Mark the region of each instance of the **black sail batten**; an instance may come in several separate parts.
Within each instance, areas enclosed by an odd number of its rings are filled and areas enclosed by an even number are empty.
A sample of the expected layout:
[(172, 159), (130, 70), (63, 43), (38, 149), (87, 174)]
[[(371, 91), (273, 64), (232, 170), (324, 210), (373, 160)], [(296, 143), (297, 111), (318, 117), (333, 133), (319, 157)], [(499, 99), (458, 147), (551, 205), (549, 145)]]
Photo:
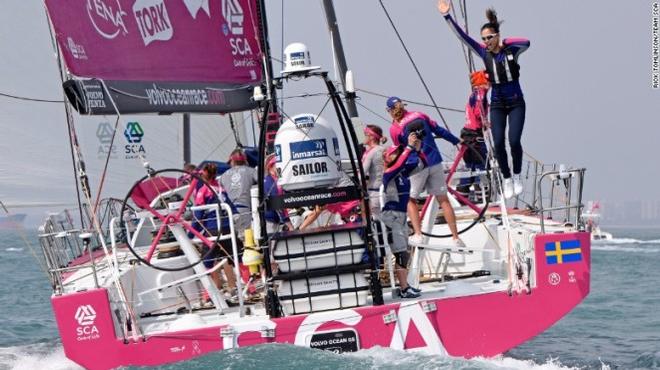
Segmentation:
[(229, 113), (250, 110), (258, 107), (252, 99), (254, 86), (247, 85), (234, 85), (217, 83), (144, 81), (102, 81), (98, 79), (71, 79), (64, 82), (63, 87), (70, 104), (81, 114), (92, 115), (132, 114), (153, 113), (163, 114), (182, 113)]

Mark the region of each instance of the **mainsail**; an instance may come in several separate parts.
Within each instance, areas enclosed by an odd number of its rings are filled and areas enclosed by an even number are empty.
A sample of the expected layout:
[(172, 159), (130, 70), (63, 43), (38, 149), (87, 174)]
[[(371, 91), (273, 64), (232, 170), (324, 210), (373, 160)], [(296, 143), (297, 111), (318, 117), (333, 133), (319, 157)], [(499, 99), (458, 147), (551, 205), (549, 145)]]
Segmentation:
[(117, 114), (157, 112), (162, 113), (187, 112), (227, 112), (248, 110), (256, 105), (251, 99), (253, 87), (262, 83), (262, 53), (258, 37), (258, 16), (256, 0), (226, 0), (220, 1), (198, 0), (46, 0), (47, 11), (70, 78), (64, 85), (67, 96), (74, 107), (82, 114)]

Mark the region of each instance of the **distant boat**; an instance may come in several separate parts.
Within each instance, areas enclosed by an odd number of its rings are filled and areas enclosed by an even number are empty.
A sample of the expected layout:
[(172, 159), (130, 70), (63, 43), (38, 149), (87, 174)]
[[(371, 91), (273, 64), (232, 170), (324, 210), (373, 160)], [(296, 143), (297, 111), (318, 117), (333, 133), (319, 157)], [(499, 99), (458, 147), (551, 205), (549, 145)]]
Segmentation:
[(600, 227), (596, 227), (596, 228), (592, 230), (592, 234), (591, 237), (592, 241), (602, 241), (611, 240), (613, 239), (613, 235), (611, 233), (602, 231)]
[(601, 211), (600, 203), (597, 201), (590, 201), (587, 206), (585, 212), (582, 213), (582, 218), (585, 222), (586, 228), (591, 234), (591, 241), (605, 241), (613, 239), (613, 235), (608, 232), (602, 231), (599, 225), (600, 220), (602, 216)]
[(24, 226), (22, 225), (27, 215), (22, 213), (18, 214), (12, 214), (4, 216), (0, 216), (0, 229), (13, 229)]

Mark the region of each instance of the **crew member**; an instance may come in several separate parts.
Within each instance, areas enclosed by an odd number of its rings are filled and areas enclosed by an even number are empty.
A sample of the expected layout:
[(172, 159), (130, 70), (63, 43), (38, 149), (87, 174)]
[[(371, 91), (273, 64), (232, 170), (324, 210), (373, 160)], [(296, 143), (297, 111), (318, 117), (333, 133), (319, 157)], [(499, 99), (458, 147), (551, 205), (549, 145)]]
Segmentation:
[[(462, 42), (468, 46), (483, 59), (492, 86), (490, 114), (496, 157), (504, 180), (503, 185), (503, 192), (506, 199), (523, 192), (523, 188), (520, 176), (522, 165), (523, 151), (521, 143), (521, 139), (525, 118), (526, 105), (519, 81), (520, 69), (518, 62), (519, 55), (529, 48), (531, 41), (521, 38), (509, 38), (501, 40), (500, 35), (500, 25), (495, 10), (491, 8), (486, 11), (487, 22), (481, 28), (481, 38), (484, 44), (478, 42), (472, 38), (455, 22), (450, 13), (451, 6), (449, 0), (438, 0), (438, 9)], [(513, 181), (509, 166), (505, 142), (505, 132), (508, 118), (508, 133), (513, 165)]]
[[(487, 119), (488, 107), (487, 94), (489, 87), (488, 77), (485, 71), (476, 71), (471, 74), (471, 78), (472, 92), (466, 105), (466, 122), (461, 132), (461, 140), (471, 148), (467, 149), (463, 157), (466, 166), (470, 171), (481, 170), (485, 170), (485, 163), (487, 156), (487, 149), (484, 140), (484, 129), (489, 127), (489, 123)], [(474, 176), (469, 178), (462, 178), (457, 187), (457, 191), (466, 198), (469, 196), (470, 186), (474, 185), (475, 197), (475, 201), (482, 202), (481, 193), (480, 180), (478, 176)]]
[(256, 182), (256, 170), (247, 165), (247, 158), (244, 152), (240, 149), (236, 149), (230, 154), (229, 163), (231, 168), (223, 173), (220, 177), (220, 183), (227, 193), (229, 198), (233, 203), (237, 210), (233, 217), (235, 231), (241, 240), (244, 241), (244, 231), (251, 226), (252, 217), (250, 192), (251, 188)]
[[(236, 276), (232, 267), (237, 261), (233, 261), (233, 249), (231, 239), (226, 239), (218, 242), (211, 248), (205, 245), (202, 247), (203, 258), (203, 262), (207, 270), (211, 268), (223, 258), (228, 258), (228, 263), (223, 266), (223, 270), (225, 274), (230, 295), (233, 298), (236, 294)], [(227, 203), (235, 213), (235, 208), (227, 196), (227, 194), (216, 180), (217, 168), (215, 164), (211, 163), (207, 163), (202, 170), (201, 175), (208, 185), (202, 185), (196, 191), (194, 198), (194, 206), (216, 203), (219, 195), (221, 203)], [(229, 221), (226, 212), (220, 212), (220, 223), (219, 226), (215, 210), (199, 210), (194, 212), (194, 216), (193, 227), (207, 236), (218, 236), (229, 230)], [(219, 271), (211, 272), (211, 277), (220, 290), (222, 287), (222, 280)], [(239, 239), (236, 239), (239, 258), (242, 253), (242, 244)]]
[(367, 185), (369, 197), (370, 213), (372, 217), (377, 218), (381, 210), (379, 190), (382, 183), (382, 177), (384, 168), (383, 159), (383, 154), (385, 147), (383, 144), (387, 142), (387, 138), (383, 136), (382, 130), (379, 126), (373, 125), (366, 125), (364, 131), (365, 135), (364, 146), (364, 151), (362, 155), (362, 164), (367, 177)]
[(420, 296), (420, 291), (407, 283), (407, 266), (409, 261), (408, 240), (408, 228), (406, 220), (406, 215), (408, 207), (408, 201), (411, 188), (409, 176), (415, 172), (419, 172), (424, 165), (424, 154), (420, 151), (421, 141), (417, 138), (415, 133), (409, 133), (407, 141), (407, 145), (404, 149), (400, 146), (391, 146), (384, 154), (384, 159), (386, 166), (383, 177), (383, 183), (385, 187), (385, 203), (380, 217), (384, 224), (392, 230), (392, 241), (390, 248), (396, 260), (396, 274), (400, 287), (400, 297), (405, 298), (415, 298)]
[(421, 150), (427, 159), (427, 167), (410, 177), (411, 184), (410, 197), (408, 204), (408, 213), (414, 232), (410, 242), (418, 244), (422, 242), (421, 222), (417, 203), (415, 199), (419, 199), (422, 192), (426, 190), (429, 195), (436, 197), (443, 211), (443, 215), (451, 232), (455, 247), (460, 248), (466, 247), (458, 236), (454, 212), (447, 195), (447, 188), (441, 155), (435, 142), (434, 134), (456, 145), (460, 143), (459, 139), (432, 120), (426, 114), (419, 112), (407, 111), (404, 104), (400, 98), (394, 96), (387, 99), (386, 107), (393, 120), (389, 130), (394, 146), (403, 144), (410, 133), (415, 133), (417, 138), (421, 141)]
[[(266, 197), (272, 197), (280, 195), (283, 193), (283, 189), (278, 185), (278, 174), (276, 166), (276, 159), (275, 155), (272, 155), (266, 159), (266, 175), (264, 179), (264, 192)], [(280, 231), (284, 225), (290, 230), (294, 229), (289, 217), (288, 212), (285, 208), (280, 210), (266, 210), (265, 214), (267, 233), (270, 234)]]

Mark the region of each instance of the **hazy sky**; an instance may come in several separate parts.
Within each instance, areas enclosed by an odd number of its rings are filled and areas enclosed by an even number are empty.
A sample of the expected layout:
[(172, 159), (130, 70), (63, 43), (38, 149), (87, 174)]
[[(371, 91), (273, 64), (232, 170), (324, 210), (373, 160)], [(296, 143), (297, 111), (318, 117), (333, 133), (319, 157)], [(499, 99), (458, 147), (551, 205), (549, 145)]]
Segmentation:
[[(586, 198), (604, 200), (649, 199), (660, 200), (660, 168), (655, 159), (655, 149), (660, 138), (659, 102), (660, 90), (651, 89), (651, 1), (538, 1), (470, 0), (468, 12), (473, 36), (484, 21), (484, 8), (494, 5), (504, 23), (501, 29), (503, 36), (521, 36), (531, 39), (531, 48), (520, 57), (521, 81), (527, 104), (527, 116), (523, 138), (524, 150), (543, 162), (587, 167)], [(70, 195), (73, 184), (63, 110), (60, 104), (22, 102), (0, 97), (0, 200), (14, 201), (63, 199)], [(354, 71), (358, 88), (425, 102), (429, 100), (377, 0), (335, 0), (335, 6), (349, 66)], [(0, 14), (0, 92), (49, 99), (61, 99), (60, 83), (42, 3), (36, 0), (3, 0), (3, 10)], [(384, 0), (439, 105), (463, 109), (469, 90), (466, 68), (460, 44), (436, 9), (435, 0)], [(283, 37), (284, 43), (303, 42), (310, 48), (314, 64), (333, 70), (330, 42), (320, 0), (267, 0), (273, 56), (280, 57)], [(99, 123), (113, 117), (80, 120), (79, 127), (91, 139), (82, 143), (87, 157), (94, 157), (98, 147), (94, 133)], [(283, 109), (290, 115), (303, 112), (316, 113), (319, 105), (290, 98)], [(384, 117), (384, 99), (360, 93), (362, 104)], [(284, 96), (321, 91), (319, 85), (304, 84), (284, 91)], [(459, 113), (444, 113), (450, 127), (457, 134), (465, 118)], [(161, 124), (176, 147), (178, 132), (175, 123), (159, 120), (151, 125)], [(127, 175), (122, 166), (114, 166), (127, 188), (140, 171), (135, 161), (135, 170)], [(359, 106), (362, 119), (386, 127), (389, 123)], [(196, 143), (208, 154), (217, 141), (201, 140)], [(152, 153), (167, 151), (169, 145), (153, 142)], [(435, 110), (412, 106), (425, 111), (437, 119)]]

